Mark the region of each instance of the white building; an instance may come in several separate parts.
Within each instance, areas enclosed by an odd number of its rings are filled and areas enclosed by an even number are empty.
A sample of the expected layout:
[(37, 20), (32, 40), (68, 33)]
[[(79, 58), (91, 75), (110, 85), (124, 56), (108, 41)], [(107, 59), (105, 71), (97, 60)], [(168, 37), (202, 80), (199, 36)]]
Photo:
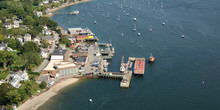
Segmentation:
[(81, 28), (68, 28), (69, 35), (70, 34), (80, 34), (78, 33), (82, 32), (83, 29)]
[(46, 4), (50, 3), (49, 2), (48, 0), (45, 0), (41, 3)]
[(25, 70), (23, 71), (19, 71), (12, 76), (12, 80), (8, 83), (11, 84), (13, 87), (18, 88), (19, 88), (21, 84), (20, 85), (20, 81), (25, 81), (29, 79), (27, 72)]
[(19, 28), (19, 21), (18, 20), (14, 20), (13, 28), (14, 27), (15, 28)]
[(9, 29), (13, 28), (12, 27), (11, 23), (5, 23), (4, 26), (5, 28)]
[(42, 48), (41, 49), (41, 53), (40, 53), (43, 58), (48, 58), (49, 54), (48, 51)]
[(52, 34), (51, 30), (44, 30), (43, 29), (42, 34), (48, 35), (51, 35)]
[(23, 38), (19, 37), (15, 39), (17, 39), (20, 43), (23, 43), (23, 41), (24, 43)]
[(35, 37), (33, 41), (37, 44), (39, 45), (40, 44), (40, 40), (41, 40), (40, 36), (36, 36), (38, 37)]
[(36, 15), (39, 17), (43, 16), (43, 13), (38, 11), (37, 10)]
[(31, 41), (31, 35), (29, 34), (25, 34), (24, 38), (24, 42), (28, 42)]
[(11, 51), (15, 51), (11, 48), (6, 46), (8, 45), (5, 43), (1, 43), (0, 46), (0, 51), (5, 51), (3, 50)]

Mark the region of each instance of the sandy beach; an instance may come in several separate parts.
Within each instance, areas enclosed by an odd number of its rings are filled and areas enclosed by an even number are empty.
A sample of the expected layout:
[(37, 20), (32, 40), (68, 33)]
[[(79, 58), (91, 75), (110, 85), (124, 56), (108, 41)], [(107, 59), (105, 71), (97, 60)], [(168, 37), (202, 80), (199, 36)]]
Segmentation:
[(54, 15), (53, 12), (54, 12), (60, 9), (73, 5), (86, 2), (93, 1), (91, 0), (81, 0), (83, 1), (78, 1), (74, 3), (73, 2), (65, 5), (60, 6), (56, 8), (50, 9), (49, 11), (51, 12), (45, 16), (47, 16), (50, 17)]
[(72, 84), (78, 81), (78, 79), (76, 78), (71, 78), (63, 80), (62, 80), (58, 83), (56, 84), (47, 91), (44, 92), (37, 96), (35, 96), (32, 98), (28, 100), (17, 108), (17, 110), (35, 110), (40, 106), (42, 105), (52, 97), (59, 93), (59, 90), (63, 89), (63, 88)]

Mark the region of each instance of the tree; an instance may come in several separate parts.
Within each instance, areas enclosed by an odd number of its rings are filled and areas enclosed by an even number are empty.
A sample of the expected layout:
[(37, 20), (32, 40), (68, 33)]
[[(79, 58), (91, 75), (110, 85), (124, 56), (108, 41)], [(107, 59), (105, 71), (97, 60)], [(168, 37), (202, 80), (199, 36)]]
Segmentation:
[(19, 94), (17, 90), (13, 90), (9, 91), (6, 95), (6, 99), (7, 97), (8, 99), (11, 105), (13, 103), (19, 104), (19, 103), (21, 100), (21, 94)]
[(17, 59), (17, 55), (15, 53), (8, 51), (0, 51), (0, 57), (1, 55), (0, 59), (0, 63), (4, 63), (3, 64), (4, 69), (6, 69), (6, 66), (12, 64), (14, 64), (15, 63)]
[(47, 83), (44, 81), (42, 81), (40, 85), (41, 90), (42, 89), (45, 89), (47, 87)]
[(10, 91), (14, 89), (11, 85), (7, 83), (4, 83), (0, 85), (0, 105), (7, 105), (5, 104), (9, 103), (9, 101), (6, 97), (6, 94)]
[(41, 42), (43, 48), (47, 48), (50, 44), (44, 39), (42, 39)]
[(66, 37), (60, 37), (59, 42), (61, 44), (65, 44), (68, 48), (71, 44), (71, 41)]
[(1, 34), (0, 37), (0, 42), (2, 42), (6, 39), (5, 36)]
[(29, 42), (25, 43), (22, 47), (22, 53), (27, 52), (38, 52), (36, 53), (40, 52), (40, 48), (38, 47), (36, 43), (32, 42)]
[(10, 47), (15, 50), (21, 50), (22, 48), (21, 44), (18, 40), (14, 39), (9, 39), (8, 41), (7, 39), (8, 47)]
[(33, 16), (26, 16), (23, 23), (26, 25), (33, 26), (35, 24), (35, 20), (31, 17)]
[(25, 90), (27, 94), (27, 95), (31, 96), (35, 94), (34, 93), (39, 89), (39, 83), (38, 85), (35, 81), (29, 80), (30, 81), (26, 81), (25, 84)]
[(36, 52), (25, 52), (24, 54), (23, 52), (23, 57), (24, 65), (27, 69), (31, 70), (35, 67), (41, 64), (42, 60), (41, 56)]

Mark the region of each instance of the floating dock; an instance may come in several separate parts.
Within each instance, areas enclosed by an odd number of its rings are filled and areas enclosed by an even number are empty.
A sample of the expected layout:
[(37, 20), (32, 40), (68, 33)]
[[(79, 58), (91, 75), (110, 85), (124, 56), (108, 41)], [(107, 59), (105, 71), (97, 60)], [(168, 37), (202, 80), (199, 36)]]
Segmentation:
[(136, 58), (134, 70), (134, 74), (137, 75), (144, 75), (145, 69), (145, 58)]

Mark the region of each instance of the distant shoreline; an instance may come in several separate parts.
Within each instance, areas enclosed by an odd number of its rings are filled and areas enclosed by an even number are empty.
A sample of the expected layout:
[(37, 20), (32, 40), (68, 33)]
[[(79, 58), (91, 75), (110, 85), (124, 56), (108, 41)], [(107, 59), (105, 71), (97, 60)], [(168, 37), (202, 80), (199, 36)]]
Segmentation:
[(51, 12), (45, 16), (51, 17), (55, 14), (52, 14), (56, 11), (69, 6), (74, 5), (81, 3), (92, 1), (94, 0), (81, 0), (83, 1), (78, 1), (74, 3), (75, 2), (68, 3), (70, 4), (63, 5), (59, 7), (52, 9), (48, 10)]
[(29, 99), (24, 103), (20, 105), (17, 109), (18, 110), (35, 110), (46, 102), (52, 97), (60, 93), (59, 92), (59, 91), (64, 88), (72, 84), (73, 84), (79, 80), (78, 78), (70, 78), (62, 80), (61, 81), (57, 83), (52, 87), (48, 90), (44, 92), (39, 95), (32, 97), (34, 98)]

